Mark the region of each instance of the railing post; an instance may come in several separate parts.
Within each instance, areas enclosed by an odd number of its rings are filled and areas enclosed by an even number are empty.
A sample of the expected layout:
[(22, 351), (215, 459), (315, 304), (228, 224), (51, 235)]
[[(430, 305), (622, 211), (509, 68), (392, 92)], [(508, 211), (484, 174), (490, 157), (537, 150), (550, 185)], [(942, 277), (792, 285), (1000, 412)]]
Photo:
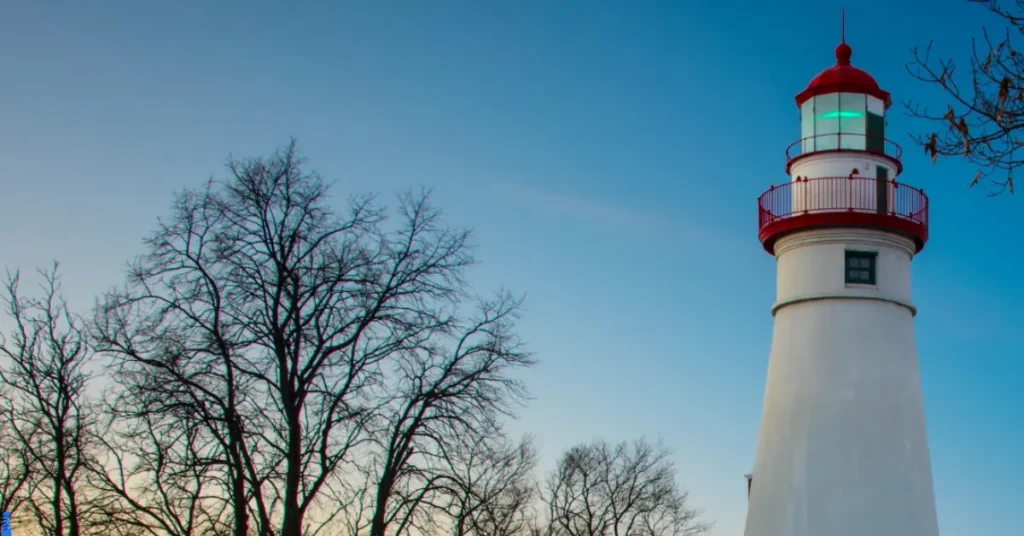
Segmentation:
[(808, 191), (808, 180), (805, 176), (802, 181), (803, 195), (802, 197), (804, 206), (804, 210), (803, 212), (805, 215), (809, 213), (810, 209), (811, 202), (810, 195)]
[(847, 212), (853, 212), (853, 200), (854, 178), (852, 173), (848, 177), (847, 185), (848, 185), (848, 195)]
[[(893, 193), (891, 201), (892, 203), (892, 209), (889, 211), (891, 216), (897, 215), (899, 207), (899, 200), (900, 190), (898, 190), (899, 184), (895, 180), (895, 178), (891, 178), (889, 182), (891, 182), (893, 187)], [(888, 194), (886, 197), (888, 203)]]

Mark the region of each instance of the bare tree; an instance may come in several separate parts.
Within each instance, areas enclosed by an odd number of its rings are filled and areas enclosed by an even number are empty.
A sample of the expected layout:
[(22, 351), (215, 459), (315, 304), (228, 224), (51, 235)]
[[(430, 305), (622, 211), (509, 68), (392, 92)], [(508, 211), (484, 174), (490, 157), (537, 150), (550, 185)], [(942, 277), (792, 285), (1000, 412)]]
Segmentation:
[[(225, 183), (211, 181), (203, 191), (186, 191), (178, 196), (172, 214), (147, 241), (147, 252), (132, 265), (127, 287), (107, 295), (97, 317), (97, 341), (114, 360), (115, 377), (121, 388), (118, 410), (123, 423), (148, 419), (157, 424), (190, 416), (195, 435), (193, 456), (210, 466), (210, 474), (188, 476), (195, 487), (197, 477), (208, 489), (203, 495), (226, 500), (234, 536), (248, 536), (251, 527), (260, 535), (300, 536), (324, 530), (342, 514), (330, 505), (352, 495), (345, 475), (354, 468), (356, 451), (367, 450), (385, 418), (381, 411), (396, 407), (385, 387), (395, 364), (434, 350), (435, 342), (452, 337), (466, 292), (463, 270), (473, 263), (465, 232), (446, 228), (425, 194), (400, 196), (397, 222), (388, 219), (370, 196), (351, 199), (342, 217), (329, 205), (329, 187), (316, 172), (307, 172), (293, 142), (270, 157), (229, 161), (230, 177)], [(185, 448), (178, 435), (154, 434), (153, 446), (162, 452)], [(447, 377), (462, 377), (459, 369)]]
[(27, 444), (22, 441), (20, 433), (32, 437), (36, 435), (34, 430), (25, 430), (25, 423), (20, 420), (12, 399), (0, 388), (0, 512), (14, 512), (29, 499), (32, 489), (33, 463)]
[(994, 186), (990, 195), (1014, 191), (1014, 172), (1024, 161), (1019, 151), (1024, 145), (1021, 133), (1024, 128), (1024, 55), (1014, 47), (1013, 38), (1024, 32), (1024, 0), (1014, 0), (1013, 7), (1005, 7), (995, 0), (966, 0), (986, 8), (1000, 19), (1005, 28), (998, 33), (1003, 37), (995, 39), (983, 28), (983, 40), (972, 39), (966, 79), (957, 81), (956, 64), (951, 58), (932, 58), (932, 44), (911, 49), (913, 60), (906, 65), (909, 73), (917, 79), (938, 88), (948, 100), (944, 110), (932, 111), (915, 101), (907, 101), (903, 104), (911, 116), (929, 121), (937, 125), (912, 138), (935, 162), (938, 157), (960, 157), (979, 167), (970, 183), (972, 187), (985, 180)]
[(229, 488), (219, 480), (213, 464), (204, 457), (206, 438), (196, 416), (177, 419), (160, 419), (160, 415), (144, 414), (137, 419), (127, 421), (128, 426), (119, 426), (118, 404), (109, 407), (107, 421), (94, 441), (101, 446), (88, 482), (96, 495), (93, 502), (96, 517), (101, 519), (106, 534), (127, 534), (154, 536), (179, 536), (232, 534), (233, 520), (226, 495), (209, 492)]
[[(176, 197), (172, 217), (145, 241), (149, 250), (130, 265), (127, 288), (109, 293), (98, 307), (95, 324), (96, 347), (110, 357), (112, 378), (120, 387), (110, 414), (116, 418), (110, 423), (131, 435), (139, 422), (160, 427), (169, 422), (195, 423), (203, 432), (204, 450), (196, 456), (220, 472), (222, 478), (206, 481), (209, 497), (222, 496), (230, 505), (234, 536), (250, 536), (248, 476), (253, 473), (251, 451), (253, 447), (246, 444), (240, 417), (247, 407), (257, 406), (232, 361), (241, 350), (239, 322), (225, 304), (229, 297), (223, 289), (223, 274), (218, 274), (217, 226), (225, 219), (216, 210), (218, 200), (209, 187), (205, 191), (184, 193)], [(107, 453), (113, 455), (102, 468), (115, 471), (102, 488), (111, 493), (129, 486), (121, 472), (130, 460), (121, 459), (113, 443)], [(179, 447), (177, 435), (156, 434), (150, 447), (161, 460), (171, 458)], [(271, 534), (266, 504), (260, 503), (261, 534)], [(150, 471), (149, 488), (159, 489), (160, 471)]]
[(548, 479), (545, 500), (549, 511), (550, 533), (572, 536), (687, 536), (705, 533), (710, 526), (700, 521), (698, 512), (687, 506), (687, 492), (681, 490), (676, 482), (674, 467), (665, 448), (641, 440), (631, 443), (625, 442), (612, 446), (602, 440), (573, 447), (564, 454)]
[(19, 292), (20, 277), (18, 273), (8, 274), (4, 297), (8, 313), (13, 320), (13, 328), (7, 336), (0, 336), (0, 384), (11, 399), (8, 431), (15, 434), (22, 461), (36, 472), (32, 492), (27, 504), (44, 534), (59, 536), (80, 536), (83, 532), (84, 508), (81, 489), (88, 457), (86, 437), (91, 415), (86, 390), (90, 377), (87, 367), (93, 355), (77, 317), (71, 313), (61, 291), (57, 263), (51, 269), (39, 272), (44, 280), (39, 298), (26, 297)]
[[(500, 418), (512, 414), (514, 404), (525, 401), (526, 388), (509, 374), (516, 369), (534, 364), (531, 356), (523, 350), (514, 332), (514, 321), (520, 303), (506, 294), (499, 294), (496, 299), (482, 303), (479, 315), (464, 324), (453, 317), (445, 320), (446, 332), (418, 346), (396, 354), (385, 383), (387, 391), (396, 394), (387, 397), (378, 412), (382, 423), (376, 435), (379, 449), (374, 470), (366, 474), (377, 484), (368, 487), (374, 496), (369, 535), (408, 534), (412, 528), (426, 532), (457, 484), (449, 456), (469, 442), (482, 444), (501, 435)], [(443, 344), (445, 338), (452, 340), (450, 345)]]
[(448, 511), (452, 521), (452, 536), (528, 536), (535, 520), (534, 501), (537, 497), (535, 483), (531, 475), (537, 463), (537, 452), (531, 438), (525, 438), (517, 443), (510, 442), (502, 435), (494, 435), (481, 440), (460, 444), (446, 451), (445, 459), (452, 475), (452, 485), (450, 490)]

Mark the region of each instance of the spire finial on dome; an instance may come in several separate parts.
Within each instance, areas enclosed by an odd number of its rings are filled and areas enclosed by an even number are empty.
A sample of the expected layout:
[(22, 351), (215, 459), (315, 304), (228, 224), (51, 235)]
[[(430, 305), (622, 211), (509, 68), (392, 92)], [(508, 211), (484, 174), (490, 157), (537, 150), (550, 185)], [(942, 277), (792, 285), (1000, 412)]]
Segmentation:
[(852, 49), (845, 41), (845, 9), (842, 9), (841, 43), (837, 47), (835, 51), (838, 65), (849, 65), (852, 54)]

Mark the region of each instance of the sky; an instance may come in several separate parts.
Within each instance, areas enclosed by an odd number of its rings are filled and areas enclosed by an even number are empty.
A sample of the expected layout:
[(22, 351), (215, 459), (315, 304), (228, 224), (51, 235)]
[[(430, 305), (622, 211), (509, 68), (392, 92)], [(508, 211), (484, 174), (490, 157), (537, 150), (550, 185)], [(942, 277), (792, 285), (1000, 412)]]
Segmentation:
[(1021, 336), (1023, 200), (967, 188), (975, 170), (960, 161), (931, 162), (907, 135), (927, 127), (906, 117), (899, 104), (908, 98), (942, 106), (941, 96), (905, 73), (910, 47), (936, 39), (935, 51), (961, 58), (983, 25), (998, 24), (983, 9), (961, 1), (759, 2), (541, 0), (402, 2), (227, 2), (51, 1), (2, 0), (0, 9), (0, 265), (26, 269), (60, 260), (71, 305), (85, 312), (97, 294), (123, 280), (123, 266), (168, 208), (174, 192), (223, 175), (226, 158), (266, 155), (295, 136), (310, 165), (337, 182), (337, 196), (374, 191), (386, 196), (409, 187), (429, 186), (451, 225), (473, 228), (481, 264), (471, 274), (479, 292), (504, 287), (527, 296), (521, 334), (541, 362), (527, 377), (533, 399), (511, 428), (536, 435), (547, 467), (566, 446), (592, 439), (660, 438), (673, 450), (680, 480), (721, 536), (741, 536), (746, 513), (745, 474), (752, 469), (771, 337), (775, 265), (757, 241), (755, 200), (768, 186), (785, 182), (784, 150), (799, 137), (799, 116), (793, 98), (814, 75), (833, 64), (843, 6), (853, 64), (869, 71), (894, 98), (887, 133), (907, 150), (900, 180), (925, 189), (931, 200), (931, 240), (912, 266), (916, 329), (940, 528), (944, 536), (1016, 534), (1024, 520), (1016, 486), (1024, 466), (1024, 367)]

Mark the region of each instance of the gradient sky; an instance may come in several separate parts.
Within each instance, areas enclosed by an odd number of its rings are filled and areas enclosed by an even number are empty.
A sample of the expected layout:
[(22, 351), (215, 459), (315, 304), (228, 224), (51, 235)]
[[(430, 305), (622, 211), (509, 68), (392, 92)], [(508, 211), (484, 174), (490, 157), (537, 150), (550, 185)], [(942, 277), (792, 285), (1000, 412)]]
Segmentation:
[[(775, 266), (756, 240), (756, 197), (770, 185), (784, 181), (784, 148), (800, 134), (794, 97), (815, 74), (834, 63), (841, 2), (769, 2), (508, 0), (415, 2), (149, 2), (3, 0), (0, 14), (0, 265), (27, 268), (61, 259), (72, 306), (85, 310), (97, 293), (120, 281), (124, 262), (167, 209), (173, 192), (222, 174), (226, 156), (264, 155), (294, 136), (312, 165), (339, 183), (338, 194), (430, 186), (453, 224), (474, 227), (482, 265), (472, 273), (480, 291), (503, 285), (528, 295), (522, 333), (542, 362), (528, 377), (535, 399), (513, 429), (537, 434), (547, 465), (565, 446), (593, 438), (661, 437), (675, 452), (681, 480), (724, 536), (741, 536), (746, 512), (744, 473), (752, 468), (771, 337)], [(924, 188), (932, 200), (931, 242), (914, 264), (914, 297), (920, 309), (916, 322), (940, 526), (943, 536), (1015, 534), (1024, 521), (1017, 489), (1024, 445), (1020, 254), (1024, 201), (967, 189), (974, 170), (957, 160), (931, 165), (905, 134), (922, 126), (904, 117), (898, 103), (909, 97), (935, 103), (940, 96), (905, 74), (910, 47), (936, 38), (938, 51), (961, 55), (991, 16), (958, 0), (904, 2), (869, 0), (845, 5), (854, 64), (871, 72), (895, 99), (888, 133), (908, 149), (902, 180)]]

